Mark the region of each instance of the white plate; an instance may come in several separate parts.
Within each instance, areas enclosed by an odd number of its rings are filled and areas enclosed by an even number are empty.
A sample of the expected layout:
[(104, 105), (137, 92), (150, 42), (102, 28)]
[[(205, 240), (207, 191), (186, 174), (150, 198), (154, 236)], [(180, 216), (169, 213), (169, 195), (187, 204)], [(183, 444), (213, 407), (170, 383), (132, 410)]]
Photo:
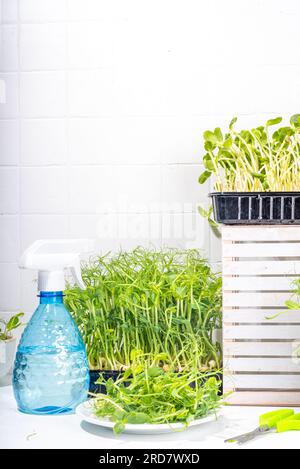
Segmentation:
[[(141, 434), (154, 434), (169, 433), (175, 430), (181, 430), (185, 429), (185, 425), (179, 421), (178, 423), (168, 424), (126, 424), (125, 427), (124, 433)], [(104, 418), (100, 419), (93, 414), (93, 399), (89, 399), (91, 400), (86, 401), (79, 405), (76, 409), (76, 414), (83, 420), (96, 425), (107, 428), (113, 429), (115, 422), (110, 421), (108, 418)], [(214, 421), (218, 418), (214, 412), (206, 417), (192, 421), (187, 428), (199, 425), (213, 421)]]

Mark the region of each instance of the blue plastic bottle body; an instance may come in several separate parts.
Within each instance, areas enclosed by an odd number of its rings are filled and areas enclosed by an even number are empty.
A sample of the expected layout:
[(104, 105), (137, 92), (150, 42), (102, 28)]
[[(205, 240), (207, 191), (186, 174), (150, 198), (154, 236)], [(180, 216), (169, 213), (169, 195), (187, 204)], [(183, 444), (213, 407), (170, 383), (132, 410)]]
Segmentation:
[(26, 413), (43, 415), (47, 414), (74, 413), (75, 407), (86, 399), (89, 386), (89, 368), (84, 344), (77, 326), (63, 302), (63, 292), (40, 292), (40, 303), (23, 333), (17, 351), (13, 373), (13, 388), (19, 410)]

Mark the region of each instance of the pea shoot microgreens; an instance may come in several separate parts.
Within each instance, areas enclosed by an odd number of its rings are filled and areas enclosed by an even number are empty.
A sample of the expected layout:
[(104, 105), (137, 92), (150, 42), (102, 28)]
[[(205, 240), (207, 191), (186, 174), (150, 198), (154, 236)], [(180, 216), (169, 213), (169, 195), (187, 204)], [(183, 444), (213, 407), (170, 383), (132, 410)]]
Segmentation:
[(271, 135), (270, 127), (278, 124), (282, 121), (281, 117), (268, 120), (266, 124), (249, 130), (236, 131), (234, 127), (237, 117), (233, 118), (229, 125), (228, 131), (224, 134), (218, 126), (212, 131), (208, 130), (203, 133), (205, 153), (203, 157), (203, 162), (205, 169), (199, 177), (199, 183), (202, 184), (213, 175), (215, 180), (214, 189), (221, 192), (245, 192), (268, 191), (299, 191), (300, 187), (300, 114), (295, 114), (290, 119), (290, 125), (278, 128)]
[(84, 264), (82, 270), (82, 276), (86, 285), (86, 291), (80, 290), (77, 286), (71, 287), (66, 291), (66, 303), (79, 328), (84, 340), (91, 369), (110, 370), (122, 370), (131, 365), (131, 350), (138, 350), (158, 356), (165, 354), (162, 366), (172, 363), (177, 370), (192, 368), (204, 371), (220, 367), (220, 345), (214, 341), (215, 330), (221, 327), (221, 278), (212, 272), (210, 266), (197, 250), (175, 250), (169, 249), (161, 251), (148, 250), (140, 247), (130, 252), (121, 252), (113, 256), (100, 256)]
[(188, 427), (189, 423), (196, 419), (202, 418), (216, 411), (222, 402), (219, 392), (221, 383), (216, 371), (204, 374), (194, 369), (187, 371), (177, 372), (171, 367), (166, 370), (155, 365), (166, 358), (162, 355), (158, 356), (146, 355), (138, 351), (132, 351), (132, 364), (116, 382), (111, 378), (105, 381), (101, 375), (98, 382), (106, 385), (106, 394), (94, 394), (93, 407), (94, 414), (100, 418), (108, 418), (115, 423), (114, 428), (114, 433), (119, 434), (124, 431), (126, 424), (142, 424), (146, 423), (157, 424), (172, 424), (179, 421), (184, 424), (183, 429)]

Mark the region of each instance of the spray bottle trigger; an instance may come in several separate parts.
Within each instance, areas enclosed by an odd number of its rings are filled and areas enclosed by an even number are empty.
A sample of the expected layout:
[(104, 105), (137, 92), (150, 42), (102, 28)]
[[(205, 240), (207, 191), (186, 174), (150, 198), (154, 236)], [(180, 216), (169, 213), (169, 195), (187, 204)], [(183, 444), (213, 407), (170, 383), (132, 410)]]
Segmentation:
[(84, 290), (86, 287), (83, 281), (81, 274), (80, 260), (78, 256), (77, 258), (74, 262), (70, 267), (70, 270), (74, 280), (79, 287), (80, 289)]

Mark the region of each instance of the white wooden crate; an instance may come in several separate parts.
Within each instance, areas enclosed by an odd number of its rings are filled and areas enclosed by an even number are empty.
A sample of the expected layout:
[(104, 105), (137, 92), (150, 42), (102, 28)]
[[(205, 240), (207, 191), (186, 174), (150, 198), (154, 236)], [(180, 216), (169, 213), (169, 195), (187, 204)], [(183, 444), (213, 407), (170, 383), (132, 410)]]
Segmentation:
[(274, 319), (267, 319), (275, 314), (286, 310), (285, 301), (291, 298), (294, 280), (300, 276), (300, 226), (223, 226), (222, 231), (223, 300), (223, 332), (224, 392), (233, 391), (227, 399), (231, 404), (242, 405), (269, 405), (277, 406), (300, 405), (300, 359), (296, 359), (293, 353), (300, 345), (300, 311), (289, 311)]

